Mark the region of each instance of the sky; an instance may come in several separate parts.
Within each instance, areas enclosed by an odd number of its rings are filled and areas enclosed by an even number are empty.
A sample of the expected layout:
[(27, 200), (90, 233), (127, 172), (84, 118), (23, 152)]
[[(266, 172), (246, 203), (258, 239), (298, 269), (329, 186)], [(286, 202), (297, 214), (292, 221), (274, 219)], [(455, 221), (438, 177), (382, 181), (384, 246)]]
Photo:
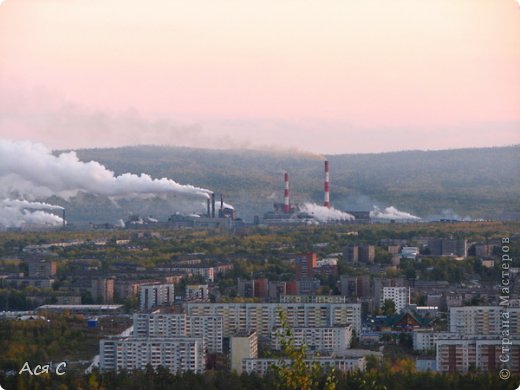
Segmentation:
[(0, 6), (0, 138), (40, 142), (52, 148), (72, 148), (154, 144), (217, 148), (299, 149), (319, 153), (366, 153), (416, 149), (446, 149), (520, 144), (520, 4), (514, 0), (188, 0), (4, 0)]

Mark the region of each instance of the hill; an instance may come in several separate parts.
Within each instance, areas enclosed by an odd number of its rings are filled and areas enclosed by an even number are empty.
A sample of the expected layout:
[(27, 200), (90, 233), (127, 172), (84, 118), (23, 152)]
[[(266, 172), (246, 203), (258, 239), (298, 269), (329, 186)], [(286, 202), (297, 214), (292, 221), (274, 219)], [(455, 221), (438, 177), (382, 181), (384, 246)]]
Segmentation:
[[(271, 209), (273, 201), (283, 201), (283, 171), (289, 171), (293, 202), (311, 201), (321, 204), (323, 197), (323, 159), (329, 159), (331, 166), (331, 201), (336, 208), (356, 210), (371, 209), (374, 204), (380, 207), (393, 206), (420, 216), (470, 216), (476, 218), (513, 218), (520, 213), (518, 194), (520, 190), (520, 146), (436, 151), (409, 151), (375, 154), (329, 155), (323, 156), (295, 151), (213, 150), (175, 147), (137, 146), (109, 149), (89, 149), (77, 150), (78, 157), (84, 161), (97, 160), (116, 173), (147, 173), (155, 177), (168, 177), (180, 183), (205, 187), (224, 194), (226, 200), (235, 205), (241, 217), (248, 220)], [(119, 209), (115, 210), (111, 201), (84, 197), (80, 205), (77, 200), (72, 203), (72, 217), (82, 220), (103, 218), (126, 217), (125, 213), (132, 212), (168, 215), (171, 211), (167, 203), (133, 205), (124, 201), (118, 202)], [(95, 211), (88, 206), (89, 201), (98, 205)]]

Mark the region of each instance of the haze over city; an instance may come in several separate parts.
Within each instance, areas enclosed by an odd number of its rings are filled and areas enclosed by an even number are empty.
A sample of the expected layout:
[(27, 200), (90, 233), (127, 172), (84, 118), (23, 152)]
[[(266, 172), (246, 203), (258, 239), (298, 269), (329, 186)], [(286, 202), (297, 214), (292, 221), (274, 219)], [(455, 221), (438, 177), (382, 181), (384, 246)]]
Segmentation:
[(143, 2), (115, 0), (94, 1), (8, 0), (0, 3), (0, 138), (41, 142), (51, 148), (73, 148), (152, 144), (223, 148), (295, 148), (320, 153), (354, 153), (417, 149), (435, 149), (511, 145), (520, 142), (520, 7), (516, 1), (449, 0), (347, 1), (308, 2), (278, 1), (231, 2), (225, 1), (165, 1)]

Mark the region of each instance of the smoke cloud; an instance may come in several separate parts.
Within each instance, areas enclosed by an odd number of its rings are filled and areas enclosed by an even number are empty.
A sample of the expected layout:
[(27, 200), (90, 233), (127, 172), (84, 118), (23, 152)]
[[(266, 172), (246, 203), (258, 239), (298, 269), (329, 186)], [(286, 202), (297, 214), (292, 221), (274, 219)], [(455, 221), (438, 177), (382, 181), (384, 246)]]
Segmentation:
[(64, 209), (60, 206), (39, 202), (31, 202), (23, 200), (16, 200), (6, 199), (0, 202), (0, 226), (7, 228), (19, 228), (25, 225), (61, 226), (63, 223), (63, 219), (56, 215), (42, 210), (60, 210)]
[(370, 213), (370, 218), (381, 219), (408, 220), (420, 220), (421, 218), (413, 215), (409, 213), (401, 211), (396, 208), (392, 206), (388, 207), (381, 211), (377, 206), (373, 206), (373, 210)]
[(17, 193), (20, 197), (32, 198), (43, 196), (58, 195), (66, 198), (81, 192), (86, 192), (98, 195), (129, 197), (141, 194), (161, 194), (174, 193), (207, 198), (212, 191), (190, 185), (183, 185), (167, 178), (153, 179), (147, 174), (138, 175), (127, 173), (118, 176), (96, 161), (84, 162), (80, 161), (75, 152), (62, 153), (57, 156), (53, 155), (49, 149), (42, 145), (29, 142), (16, 142), (8, 140), (0, 140), (0, 183), (11, 183), (3, 189), (11, 193)]
[(55, 195), (67, 199), (80, 193), (88, 193), (107, 197), (114, 202), (119, 199), (166, 197), (170, 194), (182, 195), (187, 198), (209, 199), (210, 190), (189, 185), (184, 185), (167, 178), (155, 179), (145, 173), (139, 175), (127, 173), (118, 176), (97, 161), (81, 162), (74, 151), (55, 155), (43, 145), (30, 142), (22, 142), (0, 139), (0, 198), (4, 198), (0, 203), (0, 223), (5, 227), (20, 227), (26, 224), (33, 224), (54, 226), (63, 223), (63, 219), (45, 210), (63, 210), (61, 206), (28, 200), (40, 199)]
[(320, 222), (341, 221), (348, 221), (356, 219), (350, 214), (343, 212), (332, 207), (330, 209), (324, 206), (322, 206), (312, 203), (306, 203), (302, 206), (301, 210), (313, 216), (316, 220)]

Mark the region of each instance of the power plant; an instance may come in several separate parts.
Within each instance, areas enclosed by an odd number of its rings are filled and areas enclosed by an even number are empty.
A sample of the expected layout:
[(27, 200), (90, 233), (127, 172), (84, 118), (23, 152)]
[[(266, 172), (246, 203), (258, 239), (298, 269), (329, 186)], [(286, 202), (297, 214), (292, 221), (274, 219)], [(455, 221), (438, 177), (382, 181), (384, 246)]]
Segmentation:
[(288, 172), (284, 172), (284, 192), (283, 203), (273, 203), (273, 211), (266, 212), (263, 219), (263, 223), (269, 225), (303, 224), (304, 223), (309, 224), (321, 222), (326, 222), (354, 220), (354, 217), (346, 213), (336, 210), (331, 209), (330, 196), (330, 165), (327, 159), (324, 163), (324, 172), (325, 176), (324, 185), (324, 205), (320, 206), (308, 203), (301, 205), (291, 201), (289, 187), (289, 176)]

